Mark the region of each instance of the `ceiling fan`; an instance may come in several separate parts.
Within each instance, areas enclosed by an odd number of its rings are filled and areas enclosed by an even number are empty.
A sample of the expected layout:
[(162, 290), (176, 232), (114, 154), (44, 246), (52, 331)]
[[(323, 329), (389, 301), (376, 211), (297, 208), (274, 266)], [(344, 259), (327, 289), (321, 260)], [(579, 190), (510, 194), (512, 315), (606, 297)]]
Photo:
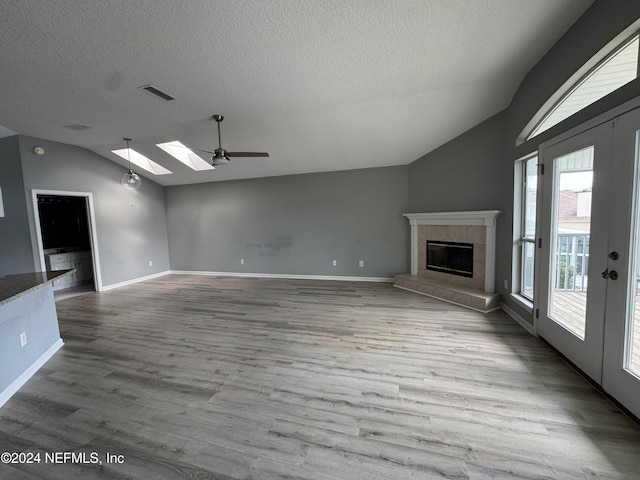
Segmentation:
[(220, 125), (224, 118), (222, 115), (217, 114), (210, 117), (217, 122), (218, 140), (219, 146), (213, 151), (194, 149), (190, 149), (197, 151), (210, 154), (212, 155), (211, 160), (213, 166), (230, 164), (230, 157), (269, 157), (269, 154), (265, 152), (230, 152), (222, 148), (221, 144)]

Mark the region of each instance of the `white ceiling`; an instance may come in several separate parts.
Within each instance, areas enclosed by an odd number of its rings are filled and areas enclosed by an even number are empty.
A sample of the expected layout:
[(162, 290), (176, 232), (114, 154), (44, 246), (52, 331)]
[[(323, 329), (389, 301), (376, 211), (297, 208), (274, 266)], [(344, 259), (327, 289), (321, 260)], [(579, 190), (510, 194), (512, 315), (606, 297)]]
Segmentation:
[[(123, 166), (125, 162), (110, 151), (124, 146), (123, 137), (133, 138), (131, 146), (175, 173), (154, 177), (136, 168), (137, 172), (163, 185), (408, 164), (506, 107), (526, 73), (589, 6), (593, 0), (117, 0), (0, 0), (0, 136), (18, 133), (85, 147)], [(230, 165), (203, 172), (191, 171), (154, 145), (175, 139), (196, 148), (211, 150), (217, 146), (215, 125), (210, 116), (223, 113), (222, 146), (230, 151), (269, 151), (271, 158), (233, 158)], [(137, 89), (149, 83), (175, 96), (175, 101), (163, 102)], [(79, 132), (63, 127), (77, 123), (91, 128)]]

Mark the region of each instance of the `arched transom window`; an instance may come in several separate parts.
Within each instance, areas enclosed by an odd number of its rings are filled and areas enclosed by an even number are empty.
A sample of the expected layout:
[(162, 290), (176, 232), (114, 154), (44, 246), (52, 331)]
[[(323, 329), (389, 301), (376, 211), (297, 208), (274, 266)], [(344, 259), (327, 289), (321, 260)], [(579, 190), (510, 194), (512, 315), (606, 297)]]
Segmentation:
[[(624, 41), (613, 46), (609, 45), (584, 65), (538, 112), (523, 131), (520, 137), (520, 143), (536, 136), (554, 126), (570, 116), (638, 77), (640, 35), (637, 33), (630, 38), (628, 36)], [(598, 61), (603, 55), (603, 51), (609, 51), (608, 55)], [(595, 62), (595, 66), (591, 66)]]

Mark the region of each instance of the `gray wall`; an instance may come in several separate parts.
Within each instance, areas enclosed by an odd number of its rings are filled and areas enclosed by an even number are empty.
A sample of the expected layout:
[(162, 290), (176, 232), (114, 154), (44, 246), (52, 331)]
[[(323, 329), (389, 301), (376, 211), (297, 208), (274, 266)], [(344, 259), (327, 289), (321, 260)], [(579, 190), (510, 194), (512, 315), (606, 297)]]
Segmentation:
[[(8, 387), (29, 369), (44, 354), (60, 341), (60, 334), (51, 283), (23, 295), (5, 304), (0, 306), (0, 366), (0, 399)], [(26, 332), (27, 338), (27, 343), (23, 348), (19, 344), (20, 332)]]
[[(603, 47), (626, 28), (640, 17), (640, 3), (636, 0), (597, 0), (584, 14), (535, 66), (528, 74), (520, 86), (506, 112), (507, 126), (505, 141), (505, 151), (503, 171), (505, 184), (509, 186), (504, 192), (503, 207), (505, 219), (509, 220), (508, 228), (500, 229), (498, 242), (501, 252), (498, 259), (496, 277), (498, 283), (511, 277), (511, 261), (513, 202), (513, 169), (514, 161), (529, 153), (537, 151), (539, 144), (608, 110), (624, 102), (640, 95), (640, 80), (633, 81), (535, 138), (516, 148), (516, 140), (524, 127), (550, 96), (566, 82), (570, 76)], [(505, 294), (504, 302), (529, 322), (533, 322), (531, 314), (521, 308)]]
[(489, 119), (448, 143), (410, 164), (409, 169), (409, 207), (414, 214), (418, 212), (463, 211), (500, 209), (503, 199), (505, 186), (502, 179), (504, 140), (505, 131), (504, 114), (502, 113)]
[[(408, 166), (194, 185), (166, 188), (166, 224), (162, 188), (146, 179), (140, 192), (127, 192), (118, 184), (123, 169), (83, 149), (20, 136), (25, 188), (91, 191), (95, 196), (104, 285), (108, 285), (169, 269), (168, 254), (173, 269), (240, 272), (339, 275), (387, 276), (408, 270), (408, 228), (402, 212), (502, 209), (498, 222), (496, 290), (502, 293), (504, 302), (525, 318), (530, 319), (530, 314), (511, 301), (501, 283), (511, 279), (513, 192), (513, 162), (538, 148), (538, 143), (640, 94), (640, 80), (635, 80), (533, 140), (516, 148), (516, 137), (545, 101), (589, 58), (640, 16), (640, 3), (635, 0), (597, 0), (526, 76), (507, 109)], [(5, 176), (16, 176), (15, 139), (0, 142), (0, 186), (7, 189)], [(1, 269), (28, 269), (22, 240), (8, 247), (12, 263), (9, 268), (4, 251), (0, 260)], [(7, 218), (0, 220), (0, 241), (6, 241)], [(39, 158), (31, 150), (36, 143), (45, 147), (47, 154)], [(18, 216), (16, 234), (24, 236), (24, 216)], [(358, 269), (357, 260), (365, 260), (365, 269)], [(149, 259), (154, 261), (154, 268), (146, 266)], [(335, 257), (339, 267), (330, 267)]]
[(24, 192), (23, 179), (18, 140), (18, 135), (0, 139), (0, 187), (2, 194), (5, 216), (0, 218), (0, 275), (30, 272), (34, 270), (34, 264), (30, 240), (30, 232), (27, 214), (27, 207)]
[[(497, 230), (495, 292), (503, 294), (503, 301), (509, 292), (503, 288), (503, 280), (508, 279), (510, 284), (510, 274), (504, 277), (504, 264), (511, 255), (511, 243), (502, 241), (506, 235), (510, 235), (512, 222), (512, 208), (505, 205), (506, 192), (513, 191), (513, 173), (509, 174), (508, 170), (505, 166), (505, 152), (506, 116), (504, 111), (483, 122), (439, 148), (410, 164), (409, 169), (409, 207), (412, 212), (434, 212), (496, 210), (503, 211), (496, 220)], [(509, 271), (511, 263), (507, 263)], [(497, 266), (503, 266), (502, 271)]]
[[(166, 198), (171, 268), (177, 270), (287, 274), (388, 277), (408, 271), (408, 223), (402, 215), (407, 209), (407, 166), (300, 175), (167, 187)], [(365, 268), (358, 268), (358, 260), (364, 260)], [(338, 267), (332, 267), (332, 259), (338, 260)], [(245, 258), (245, 264), (241, 266), (240, 258)]]
[(537, 150), (539, 144), (640, 94), (640, 80), (636, 80), (609, 95), (536, 138), (516, 147), (516, 140), (525, 126), (549, 98), (590, 58), (640, 16), (640, 3), (636, 0), (597, 0), (585, 13), (532, 69), (526, 76), (506, 110), (498, 114), (410, 165), (409, 208), (414, 212), (497, 209), (503, 212), (498, 220), (497, 239), (496, 292), (502, 293), (504, 302), (526, 320), (533, 323), (532, 315), (512, 300), (503, 285), (505, 279), (511, 287), (512, 253), (513, 243), (512, 237), (514, 162), (523, 156)]
[(640, 80), (633, 81), (516, 149), (515, 145), (518, 135), (533, 116), (554, 93), (583, 65), (604, 46), (640, 17), (640, 3), (636, 0), (597, 0), (586, 12), (530, 71), (521, 84), (507, 110), (507, 124), (506, 151), (508, 156), (522, 156), (537, 149), (537, 145), (563, 132), (640, 94)]
[[(169, 270), (167, 234), (163, 187), (144, 177), (140, 190), (128, 191), (119, 183), (125, 169), (86, 149), (65, 144), (20, 135), (19, 139), (24, 181), (23, 195), (27, 195), (27, 204), (30, 221), (34, 225), (31, 195), (32, 189), (93, 193), (99, 254), (102, 276), (102, 285), (106, 286)], [(46, 150), (44, 155), (36, 155), (33, 151), (34, 146), (41, 146)], [(153, 267), (148, 266), (149, 261), (153, 261)]]

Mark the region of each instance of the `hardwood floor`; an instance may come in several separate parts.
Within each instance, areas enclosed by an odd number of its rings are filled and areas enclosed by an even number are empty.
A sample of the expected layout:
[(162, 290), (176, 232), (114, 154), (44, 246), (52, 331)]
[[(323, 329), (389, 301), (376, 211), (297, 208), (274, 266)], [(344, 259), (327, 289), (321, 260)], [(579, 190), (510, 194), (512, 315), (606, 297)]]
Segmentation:
[[(1, 479), (287, 479), (291, 480), (380, 479), (529, 479), (636, 478), (640, 469), (640, 429), (542, 344), (501, 311), (483, 314), (381, 284), (172, 275), (116, 290), (64, 299), (57, 304), (64, 346), (0, 411), (0, 451), (42, 453), (42, 463), (0, 465)], [(103, 465), (72, 462), (46, 463), (43, 455), (54, 452), (96, 453)], [(106, 453), (122, 456), (123, 463), (106, 463)]]

